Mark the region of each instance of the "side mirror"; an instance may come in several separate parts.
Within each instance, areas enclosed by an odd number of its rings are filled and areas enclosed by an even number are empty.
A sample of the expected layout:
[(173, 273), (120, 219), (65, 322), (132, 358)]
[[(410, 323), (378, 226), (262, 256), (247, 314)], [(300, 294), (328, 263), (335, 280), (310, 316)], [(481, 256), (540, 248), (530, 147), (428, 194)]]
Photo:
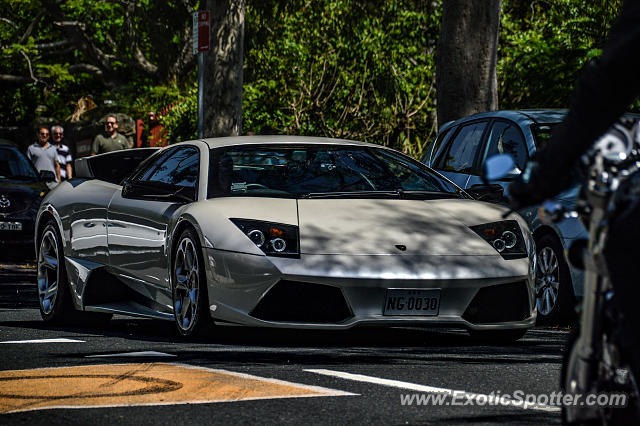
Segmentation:
[(47, 170), (43, 170), (39, 171), (39, 176), (42, 181), (47, 182), (52, 182), (56, 181), (56, 177), (54, 172)]
[(514, 171), (517, 171), (513, 158), (507, 154), (498, 154), (487, 159), (484, 164), (483, 171), (483, 179), (488, 185), (488, 182), (501, 179), (513, 174)]
[(153, 184), (137, 182), (133, 183), (129, 181), (123, 183), (122, 198), (149, 200), (154, 201), (174, 202), (181, 203), (188, 203), (196, 200), (196, 194), (194, 188), (169, 185), (159, 184)]

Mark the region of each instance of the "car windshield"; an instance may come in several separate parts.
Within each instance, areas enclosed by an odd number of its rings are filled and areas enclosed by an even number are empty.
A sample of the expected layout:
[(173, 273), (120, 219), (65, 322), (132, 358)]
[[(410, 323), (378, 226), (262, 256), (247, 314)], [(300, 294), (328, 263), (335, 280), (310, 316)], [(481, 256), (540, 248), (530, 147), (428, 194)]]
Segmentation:
[(545, 124), (533, 124), (531, 128), (537, 150), (545, 146), (549, 140), (554, 130), (560, 123), (547, 123)]
[(466, 197), (461, 190), (420, 163), (393, 151), (371, 147), (326, 145), (281, 146), (277, 145), (260, 146), (254, 145), (212, 149), (209, 183), (209, 197), (230, 196), (257, 196), (303, 198), (326, 197), (413, 197), (423, 199), (431, 198)]
[(19, 152), (14, 149), (0, 147), (0, 179), (29, 180), (34, 180), (38, 179), (38, 176), (27, 158)]

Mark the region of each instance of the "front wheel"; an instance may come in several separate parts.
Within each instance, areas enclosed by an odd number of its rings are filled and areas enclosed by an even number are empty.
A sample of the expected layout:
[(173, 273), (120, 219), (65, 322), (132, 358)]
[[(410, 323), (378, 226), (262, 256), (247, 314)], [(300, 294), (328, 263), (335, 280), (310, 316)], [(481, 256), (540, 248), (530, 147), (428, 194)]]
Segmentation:
[(69, 292), (67, 276), (64, 261), (62, 242), (55, 221), (50, 219), (44, 229), (39, 240), (37, 258), (37, 280), (40, 314), (45, 322), (54, 323), (63, 323), (69, 320), (74, 310)]
[(182, 336), (189, 337), (202, 334), (208, 330), (211, 325), (211, 321), (208, 315), (208, 300), (206, 284), (206, 277), (198, 237), (192, 229), (186, 229), (180, 236), (174, 251), (172, 274), (173, 287), (172, 291), (175, 323), (178, 331)]
[(561, 243), (554, 235), (546, 234), (537, 239), (536, 243), (537, 251), (537, 264), (535, 278), (537, 314), (538, 324), (558, 324), (565, 321), (573, 315), (574, 301), (571, 278), (568, 265), (564, 257)]

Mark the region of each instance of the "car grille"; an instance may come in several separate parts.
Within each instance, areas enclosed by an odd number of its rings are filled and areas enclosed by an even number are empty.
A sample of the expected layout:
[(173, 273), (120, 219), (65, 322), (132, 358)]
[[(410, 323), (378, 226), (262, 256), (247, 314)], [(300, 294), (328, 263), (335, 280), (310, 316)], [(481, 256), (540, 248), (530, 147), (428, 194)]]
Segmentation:
[(352, 314), (340, 289), (332, 286), (282, 280), (275, 284), (262, 299), (250, 314), (256, 318), (267, 321), (299, 322), (304, 323), (339, 323), (349, 318)]
[(30, 205), (33, 200), (27, 198), (23, 196), (16, 196), (13, 194), (4, 193), (0, 193), (0, 216), (4, 216), (15, 213), (20, 212), (27, 209)]
[(530, 308), (526, 281), (490, 286), (479, 290), (463, 314), (463, 318), (468, 321), (475, 324), (482, 324), (495, 323), (524, 320), (530, 316)]

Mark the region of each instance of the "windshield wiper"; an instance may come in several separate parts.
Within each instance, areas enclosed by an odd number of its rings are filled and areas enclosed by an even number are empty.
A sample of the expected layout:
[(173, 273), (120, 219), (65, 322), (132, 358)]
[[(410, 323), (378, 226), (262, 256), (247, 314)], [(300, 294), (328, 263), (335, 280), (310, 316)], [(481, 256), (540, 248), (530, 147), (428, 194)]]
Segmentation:
[(17, 180), (36, 180), (37, 178), (33, 176), (21, 175), (16, 175), (12, 176), (2, 176), (3, 178)]
[(399, 194), (401, 198), (406, 199), (430, 199), (453, 198), (460, 198), (463, 196), (461, 192), (458, 191), (454, 193), (452, 192), (445, 192), (422, 190), (398, 190)]
[(297, 198), (305, 199), (312, 198), (358, 198), (366, 198), (371, 197), (375, 198), (384, 197), (394, 197), (396, 198), (400, 195), (398, 191), (356, 191), (348, 192), (345, 191), (341, 192), (317, 192), (297, 194)]

